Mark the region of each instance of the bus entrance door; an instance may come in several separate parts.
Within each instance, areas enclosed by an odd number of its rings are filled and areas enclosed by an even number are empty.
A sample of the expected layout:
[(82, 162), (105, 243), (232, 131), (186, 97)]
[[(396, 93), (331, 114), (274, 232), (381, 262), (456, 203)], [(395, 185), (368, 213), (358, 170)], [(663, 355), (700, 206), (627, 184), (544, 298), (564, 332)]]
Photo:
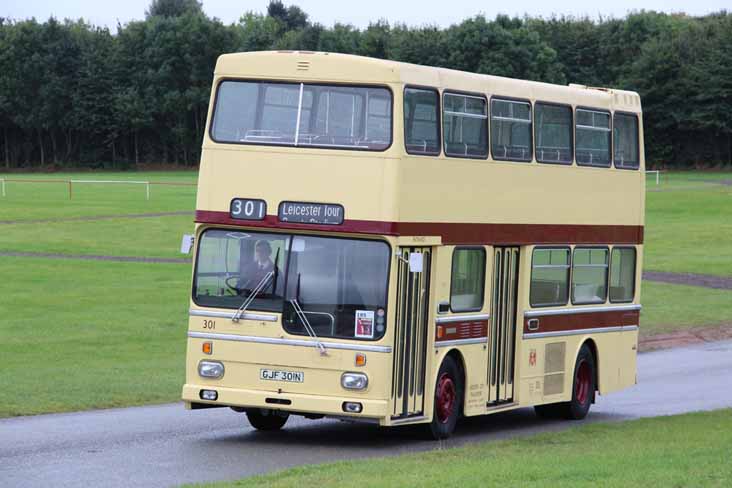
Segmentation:
[(489, 356), (488, 367), (489, 405), (512, 402), (514, 397), (514, 368), (518, 282), (519, 260), (519, 247), (496, 247), (494, 251), (493, 282), (493, 291), (491, 315), (491, 327), (489, 335)]
[[(431, 256), (431, 248), (401, 247), (398, 252), (398, 277), (395, 325), (396, 325), (394, 346), (392, 382), (393, 418), (397, 419), (422, 414), (424, 409), (424, 396), (428, 315), (429, 287)], [(414, 262), (421, 263), (418, 267)]]

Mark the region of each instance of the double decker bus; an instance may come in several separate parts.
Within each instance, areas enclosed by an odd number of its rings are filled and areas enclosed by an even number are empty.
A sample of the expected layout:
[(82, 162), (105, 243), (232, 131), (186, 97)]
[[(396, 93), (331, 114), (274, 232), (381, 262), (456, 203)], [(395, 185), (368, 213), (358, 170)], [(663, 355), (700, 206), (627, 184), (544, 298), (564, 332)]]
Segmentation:
[(451, 435), (459, 418), (533, 406), (541, 416), (583, 419), (597, 397), (635, 384), (644, 216), (645, 187), (641, 103), (637, 93), (576, 85), (562, 86), (340, 54), (305, 52), (260, 52), (222, 55), (217, 62), (200, 167), (196, 213), (195, 252), (183, 399), (189, 409), (227, 406), (245, 413), (255, 429), (282, 429), (290, 415), (372, 422), (385, 426), (422, 423), (436, 439)]

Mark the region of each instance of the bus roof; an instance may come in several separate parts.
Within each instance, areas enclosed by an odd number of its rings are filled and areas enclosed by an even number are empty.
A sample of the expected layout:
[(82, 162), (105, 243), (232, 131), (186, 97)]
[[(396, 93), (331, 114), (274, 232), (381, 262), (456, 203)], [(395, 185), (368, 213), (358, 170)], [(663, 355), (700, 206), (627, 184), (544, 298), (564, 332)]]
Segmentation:
[(550, 101), (569, 105), (611, 109), (637, 113), (641, 112), (640, 98), (636, 92), (604, 88), (597, 88), (574, 84), (568, 86), (453, 70), (346, 54), (303, 51), (261, 51), (255, 52), (224, 54), (218, 58), (215, 73), (217, 77), (248, 78), (302, 81), (312, 82), (317, 81), (376, 84), (398, 84), (426, 86), (442, 89), (481, 93), (492, 95)]

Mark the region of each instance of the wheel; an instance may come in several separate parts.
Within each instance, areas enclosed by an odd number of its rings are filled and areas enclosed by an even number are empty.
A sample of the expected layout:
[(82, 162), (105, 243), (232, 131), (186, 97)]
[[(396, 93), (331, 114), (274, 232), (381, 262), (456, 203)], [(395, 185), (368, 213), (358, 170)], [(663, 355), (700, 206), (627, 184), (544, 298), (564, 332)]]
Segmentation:
[(596, 387), (595, 380), (596, 372), (594, 357), (588, 345), (584, 344), (581, 348), (575, 363), (573, 389), (571, 401), (566, 404), (563, 414), (566, 419), (577, 420), (585, 418), (589, 411), (594, 398)]
[(281, 429), (286, 423), (289, 417), (289, 414), (285, 412), (267, 409), (250, 409), (245, 412), (250, 423), (255, 429), (263, 431), (273, 431)]
[(454, 359), (448, 356), (443, 361), (438, 373), (435, 387), (433, 416), (432, 421), (429, 425), (429, 433), (433, 439), (444, 439), (449, 437), (453, 433), (462, 408), (463, 386), (463, 380), (458, 367)]
[(572, 396), (569, 402), (535, 406), (535, 410), (538, 416), (545, 418), (563, 418), (571, 420), (579, 420), (585, 418), (594, 399), (594, 395), (596, 390), (595, 374), (596, 370), (594, 357), (589, 347), (585, 343), (580, 350), (576, 359), (573, 378)]

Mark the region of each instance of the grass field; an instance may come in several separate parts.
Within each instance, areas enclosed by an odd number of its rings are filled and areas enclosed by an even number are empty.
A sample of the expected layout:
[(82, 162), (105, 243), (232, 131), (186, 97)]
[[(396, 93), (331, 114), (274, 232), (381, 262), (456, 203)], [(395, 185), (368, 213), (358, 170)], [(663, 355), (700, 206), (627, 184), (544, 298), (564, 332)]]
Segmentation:
[(723, 276), (732, 276), (732, 193), (732, 186), (712, 183), (716, 181), (732, 180), (732, 173), (682, 173), (663, 176), (662, 184), (656, 187), (650, 176), (648, 180), (648, 191), (646, 201), (646, 215), (644, 268), (648, 270), (676, 272), (690, 272)]
[(548, 433), (505, 441), (474, 444), (466, 447), (384, 458), (373, 458), (293, 468), (272, 474), (231, 482), (197, 485), (201, 487), (245, 487), (298, 488), (304, 486), (330, 487), (345, 486), (374, 487), (435, 487), (532, 486), (543, 487), (604, 486), (625, 488), (631, 486), (683, 487), (690, 486), (728, 487), (732, 485), (732, 463), (728, 462), (732, 448), (732, 431), (725, 427), (732, 424), (732, 409), (718, 411), (638, 420), (621, 423), (589, 424), (557, 433)]
[[(3, 346), (3, 368), (0, 377), (0, 416), (95, 408), (177, 400), (182, 381), (187, 313), (191, 269), (187, 264), (127, 263), (0, 256), (0, 342)], [(9, 251), (95, 255), (179, 258), (180, 236), (193, 230), (195, 186), (154, 186), (148, 202), (142, 186), (93, 185), (76, 187), (71, 201), (63, 184), (6, 183), (7, 197), (0, 197), (0, 221), (23, 221), (19, 223), (0, 225), (0, 252)], [(660, 191), (647, 194), (646, 269), (665, 271), (688, 271), (732, 275), (732, 218), (730, 187), (703, 181), (732, 179), (730, 173), (663, 175)], [(732, 314), (732, 292), (646, 282), (643, 286), (642, 335), (649, 335), (696, 326), (714, 325), (730, 321)], [(95, 173), (36, 175), (0, 175), (17, 179), (122, 179), (194, 183), (196, 172), (151, 172), (147, 173)], [(187, 211), (188, 215), (72, 221), (65, 218)], [(56, 221), (37, 223), (35, 219), (51, 219)]]

